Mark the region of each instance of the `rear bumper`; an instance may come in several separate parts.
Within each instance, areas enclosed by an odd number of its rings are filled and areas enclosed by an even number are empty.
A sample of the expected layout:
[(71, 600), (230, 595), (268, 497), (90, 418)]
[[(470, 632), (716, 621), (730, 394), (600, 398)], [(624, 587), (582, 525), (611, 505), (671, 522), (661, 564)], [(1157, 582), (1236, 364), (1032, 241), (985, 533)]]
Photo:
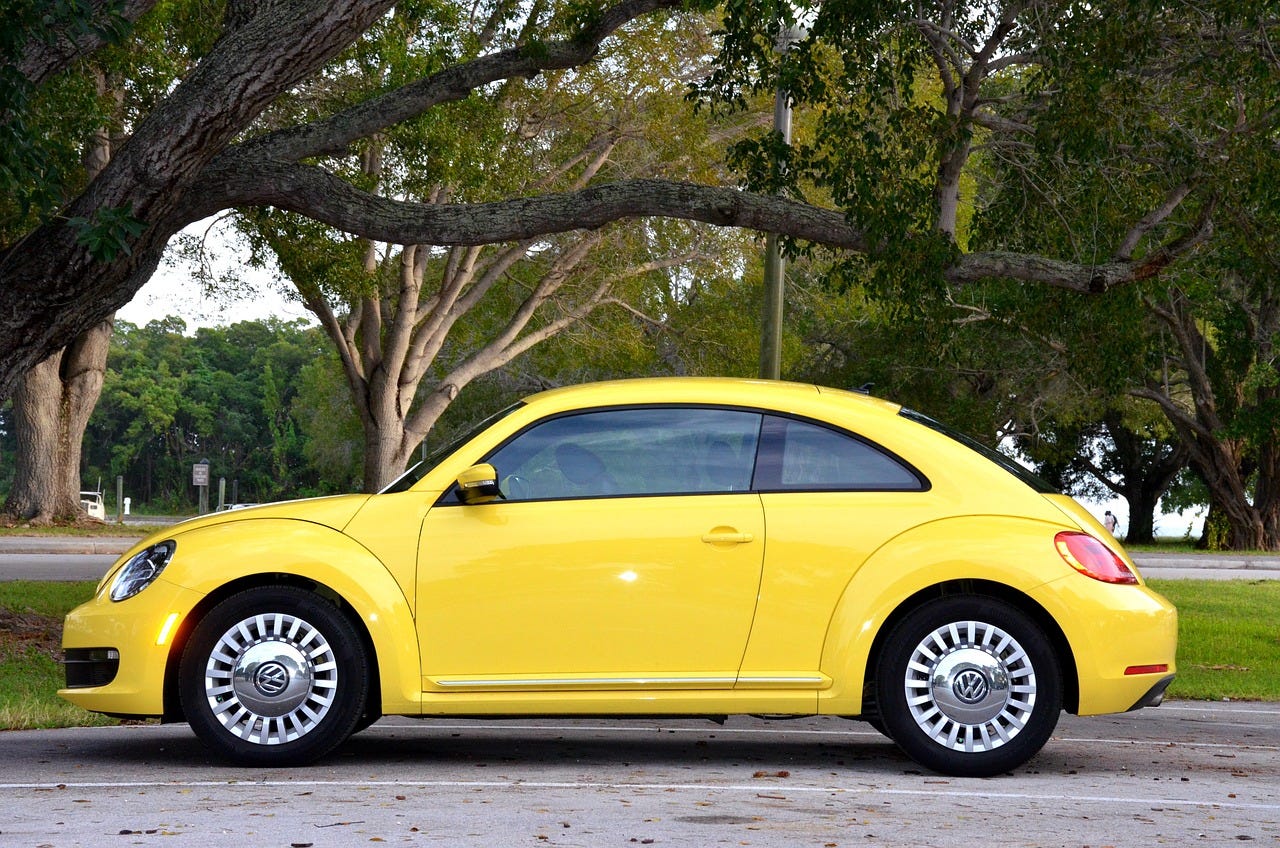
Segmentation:
[(1073, 655), (1078, 687), (1078, 701), (1074, 711), (1083, 716), (1125, 712), (1145, 706), (1155, 706), (1176, 674), (1177, 611), (1167, 600), (1144, 585), (1118, 585), (1102, 583), (1079, 574), (1042, 586), (1041, 601), (1061, 627)]
[(1134, 711), (1148, 707), (1155, 707), (1160, 705), (1164, 699), (1165, 693), (1170, 684), (1174, 681), (1176, 675), (1170, 674), (1153, 685), (1128, 711)]

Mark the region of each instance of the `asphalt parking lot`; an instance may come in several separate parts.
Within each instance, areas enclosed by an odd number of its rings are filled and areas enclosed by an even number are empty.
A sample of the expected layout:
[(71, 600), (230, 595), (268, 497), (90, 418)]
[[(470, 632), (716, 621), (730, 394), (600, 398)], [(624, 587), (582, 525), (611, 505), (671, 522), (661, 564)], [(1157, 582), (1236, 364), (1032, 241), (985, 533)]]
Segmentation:
[(184, 724), (5, 733), (0, 774), (0, 845), (32, 848), (115, 845), (205, 846), (236, 840), (256, 846), (339, 846), (379, 844), (474, 846), (853, 846), (1086, 846), (1280, 844), (1280, 705), (1175, 702), (1126, 715), (1083, 719), (1066, 716), (1042, 753), (1014, 775), (988, 779), (953, 779), (922, 772), (865, 724), (837, 719), (803, 719), (779, 722), (735, 716), (724, 726), (698, 720), (553, 720), (479, 721), (386, 719), (354, 738), (329, 759), (305, 769), (244, 770), (212, 761)]

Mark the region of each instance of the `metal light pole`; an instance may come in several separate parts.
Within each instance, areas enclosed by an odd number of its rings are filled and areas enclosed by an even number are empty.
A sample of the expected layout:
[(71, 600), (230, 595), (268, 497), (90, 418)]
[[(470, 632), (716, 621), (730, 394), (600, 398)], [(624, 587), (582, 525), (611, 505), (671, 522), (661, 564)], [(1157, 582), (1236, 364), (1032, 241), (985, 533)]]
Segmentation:
[[(785, 272), (785, 259), (781, 256), (778, 235), (769, 232), (766, 237), (764, 264), (764, 289), (759, 376), (763, 379), (780, 379), (782, 330)], [(774, 131), (780, 134), (784, 144), (790, 145), (792, 112), (789, 92), (779, 86), (775, 94), (774, 121)], [(789, 28), (779, 33), (777, 47), (779, 53), (785, 54), (793, 41), (803, 36), (803, 31), (796, 28)]]

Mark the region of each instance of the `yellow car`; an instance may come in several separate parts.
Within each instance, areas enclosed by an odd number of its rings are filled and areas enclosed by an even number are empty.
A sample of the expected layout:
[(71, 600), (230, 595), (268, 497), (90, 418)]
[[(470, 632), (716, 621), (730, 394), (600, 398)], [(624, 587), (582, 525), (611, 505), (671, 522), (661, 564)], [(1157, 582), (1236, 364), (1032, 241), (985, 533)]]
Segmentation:
[(215, 752), (240, 763), (271, 766), (312, 762), (385, 713), (414, 716), (827, 714), (868, 720), (923, 766), (952, 775), (993, 775), (1021, 766), (1046, 743), (1063, 709), (1088, 716), (1158, 705), (1175, 672), (1176, 611), (1145, 584), (1127, 555), (1084, 509), (1012, 463), (915, 412), (857, 393), (806, 385), (742, 380), (673, 378), (603, 383), (548, 391), (528, 398), (413, 468), (382, 492), (267, 505), (195, 519), (152, 536), (126, 553), (105, 576), (94, 598), (67, 616), (65, 699), (99, 713), (187, 722)]

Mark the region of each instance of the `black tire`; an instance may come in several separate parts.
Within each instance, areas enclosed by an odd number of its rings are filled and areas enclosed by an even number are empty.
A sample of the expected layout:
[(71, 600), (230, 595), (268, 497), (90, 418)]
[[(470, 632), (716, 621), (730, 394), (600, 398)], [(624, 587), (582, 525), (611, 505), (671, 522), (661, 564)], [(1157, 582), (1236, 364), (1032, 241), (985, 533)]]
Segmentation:
[(952, 776), (983, 777), (1007, 772), (1024, 764), (1044, 746), (1055, 728), (1062, 706), (1061, 671), (1051, 643), (1039, 626), (1021, 611), (999, 600), (978, 596), (949, 596), (926, 603), (903, 618), (887, 636), (876, 675), (879, 716), (890, 736), (908, 756), (926, 768)]
[(309, 763), (326, 754), (349, 737), (364, 714), (369, 682), (368, 660), (362, 642), (350, 621), (330, 602), (313, 593), (293, 587), (273, 586), (243, 591), (217, 604), (197, 625), (183, 652), (179, 673), (180, 694), (185, 714), (195, 734), (219, 755), (239, 764), (258, 766), (289, 766)]

